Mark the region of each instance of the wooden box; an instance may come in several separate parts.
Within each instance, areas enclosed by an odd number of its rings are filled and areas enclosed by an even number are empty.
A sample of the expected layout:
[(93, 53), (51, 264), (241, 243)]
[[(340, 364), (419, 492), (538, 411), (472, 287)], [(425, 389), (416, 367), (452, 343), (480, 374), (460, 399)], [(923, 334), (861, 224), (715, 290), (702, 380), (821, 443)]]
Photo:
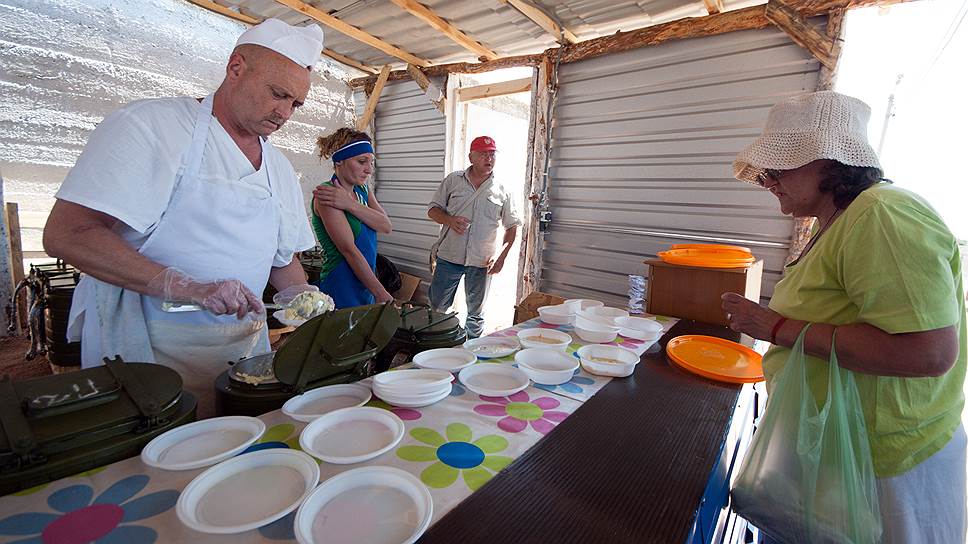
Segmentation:
[(651, 314), (678, 317), (714, 324), (728, 325), (726, 318), (721, 306), (721, 294), (728, 292), (735, 292), (759, 303), (763, 266), (763, 260), (757, 260), (749, 268), (703, 268), (669, 264), (657, 259), (644, 261), (649, 266), (646, 311)]
[(565, 299), (559, 296), (544, 293), (536, 291), (532, 293), (515, 306), (514, 318), (513, 323), (517, 324), (532, 318), (538, 317), (537, 308), (542, 306), (555, 305), (563, 303)]

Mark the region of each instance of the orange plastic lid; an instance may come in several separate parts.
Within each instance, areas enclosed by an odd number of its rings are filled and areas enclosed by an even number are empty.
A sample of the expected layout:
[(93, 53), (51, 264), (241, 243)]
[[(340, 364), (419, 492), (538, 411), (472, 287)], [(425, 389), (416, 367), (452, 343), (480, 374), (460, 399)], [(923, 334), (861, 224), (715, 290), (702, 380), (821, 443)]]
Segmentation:
[(702, 249), (671, 249), (657, 254), (662, 261), (672, 264), (701, 267), (716, 268), (745, 268), (755, 263), (755, 256), (742, 251), (723, 249), (710, 251)]
[(751, 250), (747, 247), (723, 244), (672, 244), (669, 249), (696, 249), (710, 251), (726, 250), (731, 251), (739, 251), (747, 254), (751, 254)]
[(730, 383), (749, 383), (763, 381), (762, 357), (751, 349), (738, 343), (715, 337), (698, 335), (684, 335), (672, 339), (666, 346), (666, 352), (670, 360), (687, 371), (718, 381)]

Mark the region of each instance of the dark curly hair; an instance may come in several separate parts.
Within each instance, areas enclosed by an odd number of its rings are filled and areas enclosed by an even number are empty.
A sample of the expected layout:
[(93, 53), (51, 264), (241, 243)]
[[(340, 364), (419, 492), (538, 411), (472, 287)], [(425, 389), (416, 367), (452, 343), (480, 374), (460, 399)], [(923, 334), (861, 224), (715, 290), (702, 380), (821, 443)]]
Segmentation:
[(888, 179), (884, 178), (881, 169), (874, 167), (862, 167), (846, 165), (836, 161), (831, 160), (829, 165), (822, 171), (823, 179), (819, 185), (819, 191), (826, 193), (832, 193), (834, 202), (838, 209), (845, 209), (863, 191), (880, 182), (893, 183)]

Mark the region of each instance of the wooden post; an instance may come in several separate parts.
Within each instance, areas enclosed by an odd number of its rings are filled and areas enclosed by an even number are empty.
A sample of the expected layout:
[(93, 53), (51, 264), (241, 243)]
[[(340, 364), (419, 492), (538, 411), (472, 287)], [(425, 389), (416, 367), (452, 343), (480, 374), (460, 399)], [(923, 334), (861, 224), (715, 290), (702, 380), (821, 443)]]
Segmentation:
[(782, 30), (796, 43), (808, 51), (827, 68), (833, 70), (836, 65), (836, 57), (833, 53), (833, 40), (813, 27), (800, 14), (780, 0), (769, 0), (766, 7), (765, 17)]
[[(5, 204), (6, 208), (6, 220), (9, 234), (10, 246), (10, 263), (12, 279), (12, 284), (14, 288), (24, 279), (23, 253), (22, 248), (21, 232), (19, 219), (18, 204), (15, 202), (9, 202)], [(17, 323), (18, 329), (27, 327), (27, 319), (26, 302), (24, 298), (18, 297), (16, 303), (17, 303), (18, 317)]]
[[(6, 220), (0, 217), (0, 336), (8, 336), (8, 319), (7, 308), (11, 301), (13, 290), (13, 281), (11, 271), (9, 244), (9, 240)], [(0, 174), (0, 203), (3, 203), (3, 178)]]
[[(828, 39), (832, 42), (831, 54), (833, 59), (833, 67), (822, 65), (817, 90), (833, 90), (836, 74), (836, 65), (839, 60), (843, 41), (842, 36), (843, 31), (842, 24), (845, 13), (845, 9), (839, 9), (829, 12), (826, 30)], [(795, 218), (791, 234), (791, 241), (789, 250), (785, 260), (785, 264), (792, 262), (799, 257), (809, 240), (812, 232), (812, 228), (816, 220), (813, 216), (805, 218)]]
[(391, 66), (388, 64), (383, 67), (377, 80), (373, 90), (370, 94), (363, 116), (357, 122), (357, 130), (364, 131), (369, 124), (373, 116), (381, 94), (386, 83), (390, 72)]
[(520, 245), (518, 272), (517, 301), (522, 301), (530, 294), (539, 290), (540, 284), (544, 232), (541, 233), (538, 212), (543, 199), (547, 199), (551, 181), (545, 178), (550, 123), (549, 106), (551, 99), (551, 83), (554, 79), (555, 64), (546, 56), (534, 72), (532, 80), (532, 100), (528, 139), (529, 150), (524, 191), (526, 197), (523, 214), (522, 241)]

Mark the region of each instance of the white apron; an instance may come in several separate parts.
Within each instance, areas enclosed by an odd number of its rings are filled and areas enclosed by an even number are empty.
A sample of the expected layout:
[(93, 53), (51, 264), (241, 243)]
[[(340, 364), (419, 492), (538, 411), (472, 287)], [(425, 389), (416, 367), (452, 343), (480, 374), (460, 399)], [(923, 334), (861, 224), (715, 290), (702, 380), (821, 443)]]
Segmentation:
[[(168, 207), (138, 251), (144, 256), (163, 265), (177, 267), (196, 280), (238, 279), (259, 297), (266, 284), (278, 248), (293, 248), (296, 236), (294, 229), (283, 228), (282, 205), (280, 199), (272, 194), (270, 178), (267, 188), (240, 180), (200, 175), (201, 166), (212, 117), (212, 94), (202, 101), (195, 123), (186, 166), (175, 183)], [(169, 313), (161, 311), (161, 299), (141, 295), (141, 306), (155, 362), (171, 367), (181, 375), (185, 389), (198, 398), (198, 419), (214, 416), (214, 380), (233, 360), (270, 351), (264, 317), (256, 318), (251, 314), (240, 320), (233, 315), (217, 316), (205, 311)], [(87, 276), (78, 287), (84, 313), (88, 316), (83, 325), (82, 348), (87, 363), (94, 355), (90, 350), (101, 344), (98, 319), (89, 319), (97, 314), (94, 285), (99, 281)], [(251, 176), (269, 176), (267, 144), (262, 141), (262, 168)], [(109, 353), (97, 353), (97, 359), (115, 356)]]

